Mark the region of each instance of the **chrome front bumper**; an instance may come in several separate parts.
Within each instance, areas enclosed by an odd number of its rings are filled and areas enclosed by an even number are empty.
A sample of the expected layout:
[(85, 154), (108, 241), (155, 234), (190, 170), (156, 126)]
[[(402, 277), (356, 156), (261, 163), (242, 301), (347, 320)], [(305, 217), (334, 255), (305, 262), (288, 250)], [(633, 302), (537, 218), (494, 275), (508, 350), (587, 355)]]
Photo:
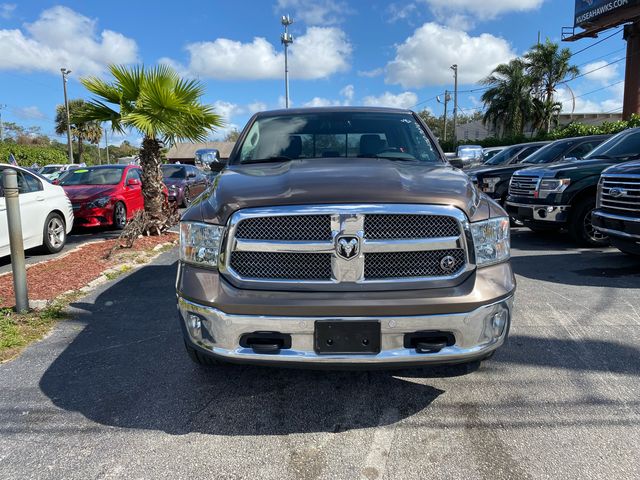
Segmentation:
[(535, 221), (562, 222), (566, 222), (566, 215), (570, 209), (570, 205), (540, 205), (516, 203), (508, 201), (506, 203), (507, 207), (532, 209), (531, 218)]
[[(227, 314), (215, 308), (199, 305), (178, 296), (178, 310), (186, 340), (206, 353), (224, 360), (248, 363), (331, 365), (384, 365), (458, 363), (479, 359), (487, 355), (502, 345), (507, 337), (511, 321), (513, 295), (502, 300), (465, 313), (417, 316), (379, 317), (295, 317), (236, 315)], [(373, 355), (319, 355), (314, 350), (314, 324), (315, 320), (367, 320), (381, 321), (381, 352)], [(278, 332), (291, 335), (291, 349), (281, 349), (278, 354), (258, 354), (251, 348), (241, 347), (239, 343), (241, 335), (260, 331)], [(427, 330), (450, 332), (455, 336), (455, 344), (434, 353), (417, 353), (415, 349), (404, 348), (404, 334)], [(506, 324), (499, 331), (491, 327), (494, 316), (506, 310)]]

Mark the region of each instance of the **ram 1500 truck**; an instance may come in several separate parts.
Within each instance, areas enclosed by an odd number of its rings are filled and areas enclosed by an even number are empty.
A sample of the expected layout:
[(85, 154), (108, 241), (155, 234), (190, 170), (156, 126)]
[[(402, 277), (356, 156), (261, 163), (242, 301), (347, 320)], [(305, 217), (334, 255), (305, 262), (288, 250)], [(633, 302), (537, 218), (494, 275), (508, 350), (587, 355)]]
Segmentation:
[(393, 109), (339, 107), (314, 109), (292, 109), (259, 113), (252, 117), (240, 136), (226, 168), (184, 214), (180, 224), (180, 260), (177, 278), (178, 311), (187, 351), (194, 361), (201, 364), (228, 362), (324, 366), (400, 366), (433, 363), (462, 363), (486, 359), (506, 340), (511, 322), (512, 303), (516, 286), (510, 263), (509, 219), (501, 207), (478, 191), (466, 174), (449, 166), (434, 136), (415, 112)]
[(616, 135), (597, 147), (582, 160), (562, 163), (544, 168), (528, 168), (515, 172), (511, 180), (506, 205), (507, 212), (514, 218), (523, 222), (534, 231), (551, 231), (566, 228), (576, 242), (588, 246), (603, 246), (609, 244), (609, 238), (600, 231), (596, 230), (592, 222), (592, 216), (596, 206), (597, 185), (602, 171), (608, 167), (628, 161), (640, 155), (640, 128), (626, 130)]
[(598, 187), (597, 208), (593, 215), (593, 223), (596, 229), (610, 238), (612, 244), (621, 251), (630, 255), (640, 256), (640, 162), (634, 161), (610, 167), (603, 171)]

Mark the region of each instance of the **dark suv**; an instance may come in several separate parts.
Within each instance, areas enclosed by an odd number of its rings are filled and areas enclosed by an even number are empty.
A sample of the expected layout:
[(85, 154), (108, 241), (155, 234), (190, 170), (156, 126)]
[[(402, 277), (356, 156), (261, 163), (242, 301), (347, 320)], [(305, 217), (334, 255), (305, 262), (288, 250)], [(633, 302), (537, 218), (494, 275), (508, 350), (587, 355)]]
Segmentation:
[(211, 186), (183, 215), (180, 225), (180, 261), (177, 280), (178, 311), (187, 351), (195, 363), (212, 364), (218, 361), (304, 365), (333, 365), (394, 366), (477, 361), (488, 357), (507, 339), (516, 283), (510, 264), (509, 220), (503, 209), (478, 191), (466, 174), (449, 166), (436, 140), (419, 116), (408, 110), (375, 108), (339, 107), (283, 110), (255, 114), (242, 132), (226, 167)]
[(609, 243), (608, 236), (593, 228), (592, 215), (596, 207), (597, 187), (601, 172), (608, 167), (637, 158), (640, 154), (640, 127), (621, 132), (603, 143), (590, 153), (581, 161), (566, 162), (539, 168), (530, 168), (517, 171), (512, 178), (506, 205), (507, 210), (512, 217), (522, 221), (534, 231), (549, 231), (567, 228), (572, 237), (579, 243), (590, 246), (603, 246)]

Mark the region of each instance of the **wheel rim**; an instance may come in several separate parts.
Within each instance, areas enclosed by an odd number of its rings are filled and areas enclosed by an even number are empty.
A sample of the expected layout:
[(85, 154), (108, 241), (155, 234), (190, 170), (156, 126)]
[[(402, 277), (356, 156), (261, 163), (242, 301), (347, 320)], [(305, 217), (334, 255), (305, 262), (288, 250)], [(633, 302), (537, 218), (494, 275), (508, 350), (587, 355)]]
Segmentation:
[(583, 228), (586, 235), (591, 241), (599, 243), (605, 241), (608, 237), (604, 234), (595, 229), (592, 223), (592, 215), (594, 210), (592, 209), (585, 215), (583, 224)]
[(116, 224), (119, 226), (123, 226), (126, 222), (126, 213), (123, 205), (121, 204), (117, 204), (116, 207), (115, 216)]
[(52, 217), (47, 226), (47, 233), (50, 245), (54, 248), (59, 248), (64, 244), (66, 235), (63, 222), (57, 217)]

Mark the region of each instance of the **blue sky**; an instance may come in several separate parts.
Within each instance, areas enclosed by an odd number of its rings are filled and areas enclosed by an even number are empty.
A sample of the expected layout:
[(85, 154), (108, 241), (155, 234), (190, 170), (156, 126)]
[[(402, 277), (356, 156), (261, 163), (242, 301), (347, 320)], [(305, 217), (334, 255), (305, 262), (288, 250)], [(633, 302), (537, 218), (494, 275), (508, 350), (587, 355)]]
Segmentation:
[[(227, 122), (227, 128), (241, 128), (254, 111), (281, 107), (284, 94), (280, 15), (290, 13), (296, 22), (290, 29), (295, 38), (291, 51), (291, 99), (293, 106), (344, 104), (427, 108), (439, 115), (442, 108), (433, 97), (454, 86), (449, 65), (459, 64), (461, 94), (458, 105), (463, 113), (483, 108), (478, 100), (482, 92), (469, 92), (495, 65), (525, 52), (541, 36), (558, 42), (562, 27), (573, 24), (573, 0), (427, 0), (383, 1), (301, 0), (205, 1), (185, 0), (169, 3), (145, 0), (98, 2), (76, 1), (25, 1), (4, 3), (0, 0), (0, 102), (3, 120), (38, 126), (47, 134), (52, 135), (55, 106), (63, 101), (60, 67), (70, 68), (69, 94), (72, 99), (90, 97), (77, 80), (85, 74), (104, 75), (107, 63), (169, 63), (184, 74), (204, 81), (207, 92), (203, 100), (216, 106)], [(564, 86), (557, 92), (566, 112), (621, 112), (625, 60), (606, 65), (625, 56), (621, 30), (615, 36), (573, 56), (583, 72), (596, 71), (567, 84), (575, 97), (575, 109), (569, 88)], [(577, 52), (597, 42), (590, 38), (566, 46)], [(212, 136), (223, 136), (225, 129)]]

